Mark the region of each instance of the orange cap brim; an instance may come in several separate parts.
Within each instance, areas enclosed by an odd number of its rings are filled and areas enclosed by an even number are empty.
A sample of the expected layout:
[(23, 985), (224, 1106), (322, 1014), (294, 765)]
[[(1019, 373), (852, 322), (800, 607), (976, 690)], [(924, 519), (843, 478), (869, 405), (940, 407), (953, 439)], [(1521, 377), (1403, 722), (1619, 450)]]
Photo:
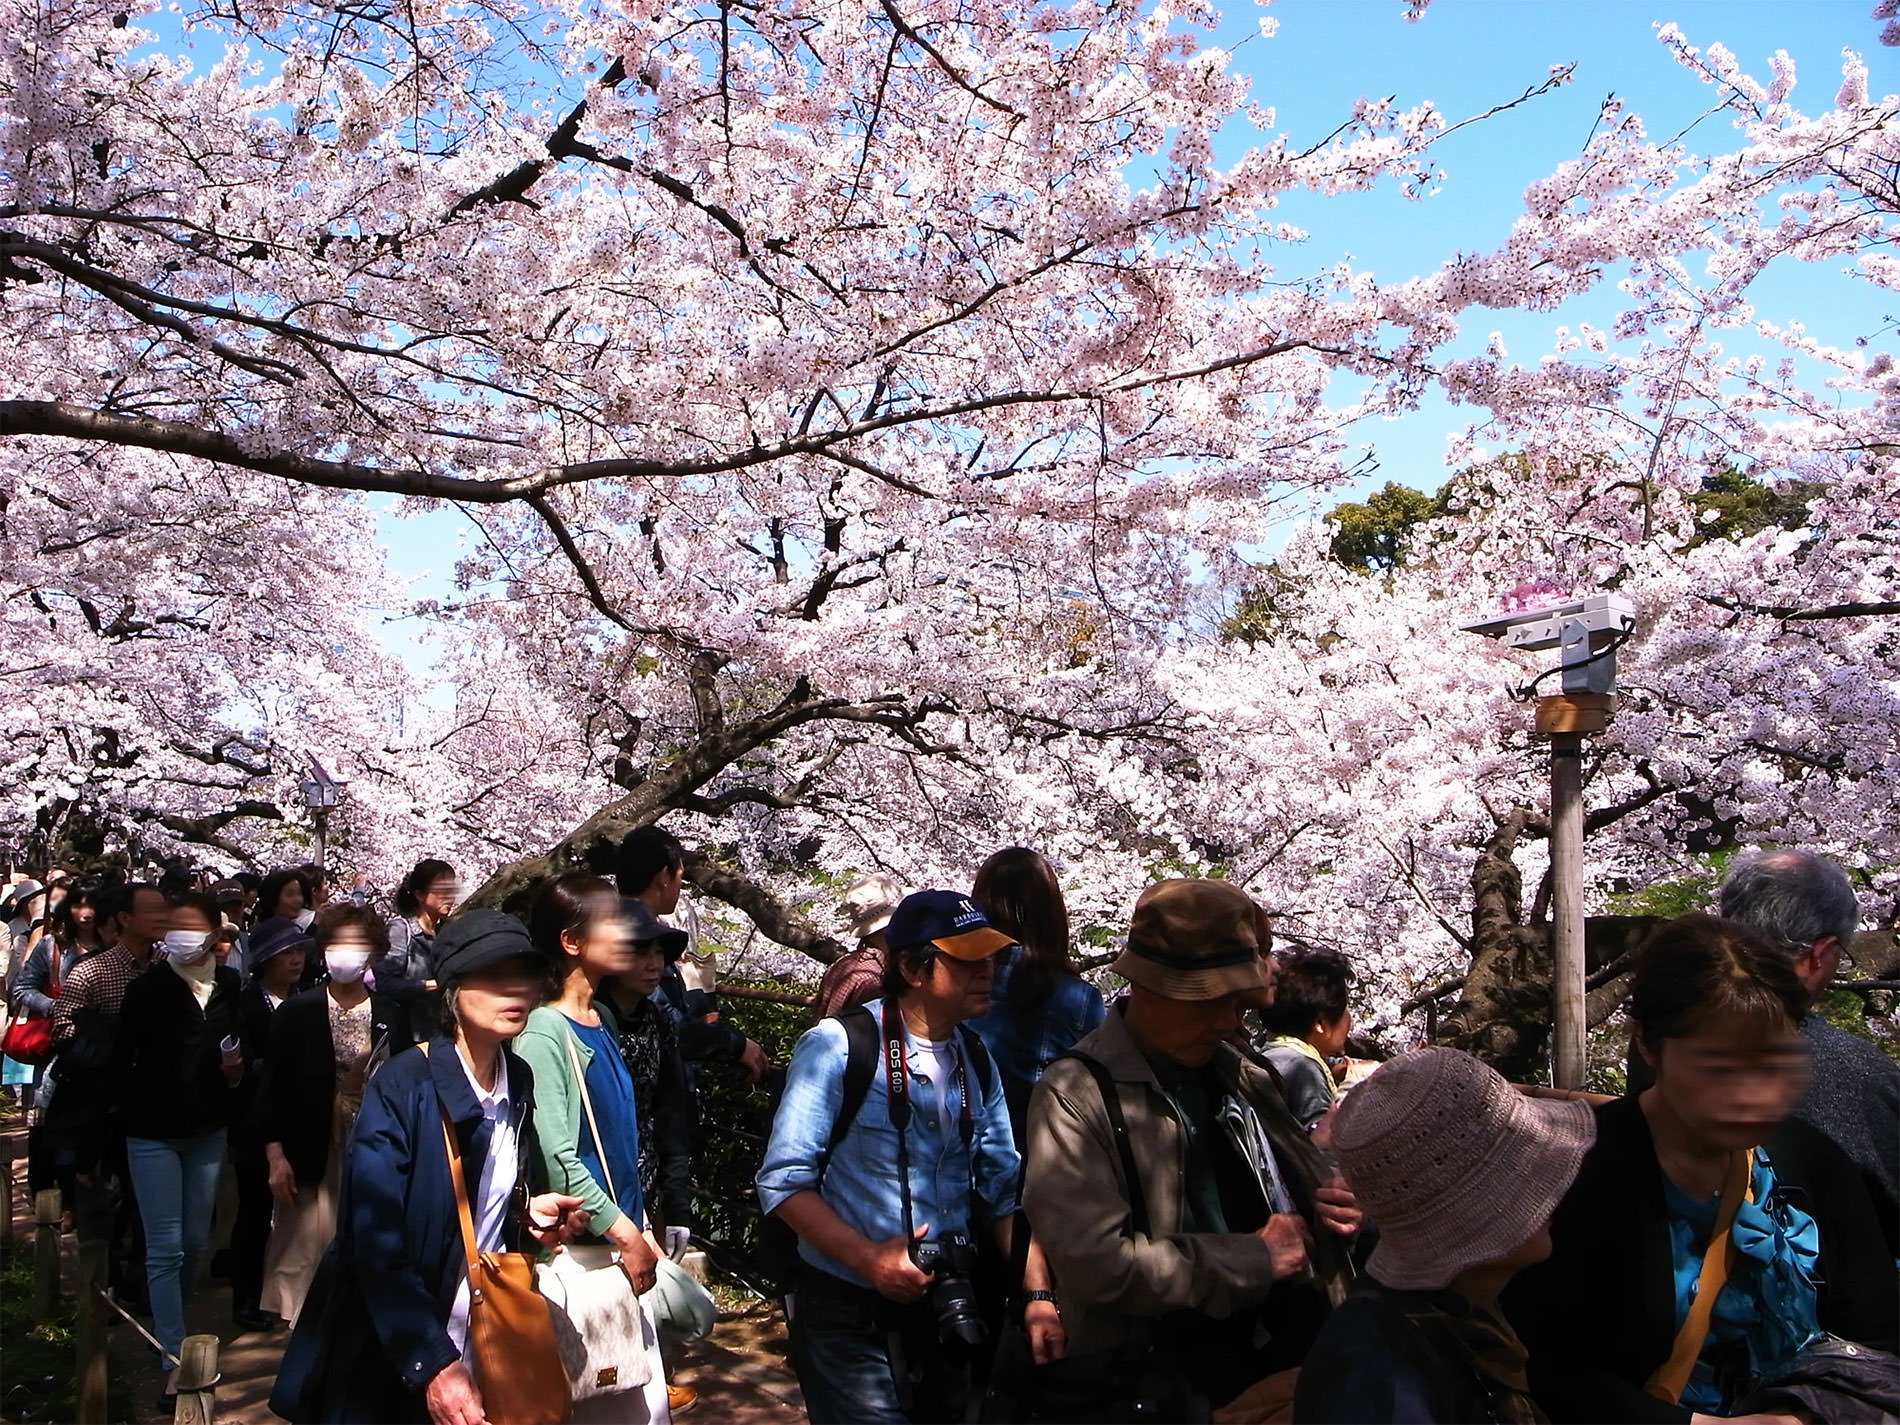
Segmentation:
[(992, 927), (984, 926), (953, 936), (936, 938), (931, 943), (944, 953), (962, 961), (978, 961), (986, 959), (1015, 944), (1015, 940)]

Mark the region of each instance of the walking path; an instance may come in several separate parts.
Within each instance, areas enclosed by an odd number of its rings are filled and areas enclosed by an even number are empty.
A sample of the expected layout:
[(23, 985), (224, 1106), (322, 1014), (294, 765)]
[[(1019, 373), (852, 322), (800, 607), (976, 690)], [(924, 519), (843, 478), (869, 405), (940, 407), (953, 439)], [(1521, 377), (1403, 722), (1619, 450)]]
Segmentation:
[[(793, 1425), (803, 1419), (801, 1397), (785, 1358), (786, 1340), (782, 1317), (776, 1307), (760, 1303), (748, 1310), (724, 1313), (709, 1340), (666, 1350), (672, 1381), (697, 1389), (700, 1401), (681, 1419), (689, 1425), (731, 1422), (735, 1425)], [(228, 1287), (205, 1282), (187, 1306), (191, 1331), (219, 1335), (221, 1377), (216, 1394), (218, 1425), (282, 1425), (266, 1405), (288, 1333), (242, 1333), (231, 1323)], [(152, 1349), (128, 1326), (118, 1321), (110, 1332), (110, 1371), (118, 1420), (135, 1425), (159, 1425), (170, 1418), (156, 1408), (161, 1379)], [(19, 1156), (12, 1164), (14, 1191), (13, 1239), (30, 1251), (34, 1228), (31, 1199), (26, 1187), (24, 1134), (15, 1130), (4, 1135)], [(77, 1275), (77, 1236), (62, 1238), (62, 1281), (68, 1301)]]

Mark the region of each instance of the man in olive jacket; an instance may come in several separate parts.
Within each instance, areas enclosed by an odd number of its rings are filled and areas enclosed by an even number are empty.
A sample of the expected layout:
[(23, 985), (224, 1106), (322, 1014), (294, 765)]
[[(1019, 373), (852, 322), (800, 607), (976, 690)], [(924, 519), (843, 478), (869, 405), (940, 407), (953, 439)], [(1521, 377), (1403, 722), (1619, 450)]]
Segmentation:
[(1256, 907), (1240, 889), (1218, 881), (1175, 880), (1150, 886), (1136, 904), (1125, 950), (1112, 968), (1131, 982), (1131, 993), (1069, 1056), (1050, 1065), (1033, 1093), (1028, 1116), (1024, 1202), (1051, 1267), (1077, 1380), (1091, 1376), (1105, 1393), (1152, 1392), (1156, 1362), (1170, 1362), (1180, 1387), (1218, 1407), (1265, 1375), (1296, 1366), (1346, 1284), (1344, 1241), (1360, 1222), (1355, 1201), (1283, 1103), (1271, 1071), (1228, 1043), (1244, 1007), (1270, 989), (1271, 963), (1261, 955)]

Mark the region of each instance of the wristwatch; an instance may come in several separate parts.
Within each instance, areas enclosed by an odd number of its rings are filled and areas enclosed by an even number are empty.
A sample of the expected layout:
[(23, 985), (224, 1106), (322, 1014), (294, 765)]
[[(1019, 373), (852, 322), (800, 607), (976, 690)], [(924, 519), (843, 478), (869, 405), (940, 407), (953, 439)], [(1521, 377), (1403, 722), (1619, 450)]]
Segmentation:
[(1046, 1302), (1059, 1308), (1059, 1304), (1055, 1293), (1048, 1290), (1029, 1290), (1024, 1293), (1024, 1303), (1035, 1302)]

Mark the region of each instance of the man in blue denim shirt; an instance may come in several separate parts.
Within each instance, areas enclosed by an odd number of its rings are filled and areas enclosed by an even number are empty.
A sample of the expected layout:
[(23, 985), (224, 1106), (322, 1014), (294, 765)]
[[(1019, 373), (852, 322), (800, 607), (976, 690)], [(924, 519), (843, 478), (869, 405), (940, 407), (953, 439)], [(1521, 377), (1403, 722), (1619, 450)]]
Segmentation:
[[(901, 1044), (903, 1074), (877, 1072), (836, 1151), (827, 1151), (845, 1094), (848, 1036), (842, 1020), (827, 1020), (806, 1033), (797, 1046), (757, 1184), (762, 1206), (796, 1231), (804, 1269), (788, 1307), (792, 1354), (812, 1424), (960, 1419), (967, 1382), (958, 1350), (940, 1336), (937, 1312), (928, 1297), (935, 1279), (913, 1260), (913, 1243), (939, 1243), (989, 1227), (1006, 1250), (1018, 1202), (1020, 1159), (1012, 1140), (1000, 1077), (959, 1024), (988, 1007), (995, 955), (1012, 943), (960, 892), (924, 891), (905, 898), (890, 921), (884, 997), (863, 1007), (874, 1017), (880, 1042)], [(897, 1124), (907, 1103), (910, 1111), (901, 1144)], [(893, 1103), (892, 1079), (901, 1087), (902, 1101)]]

